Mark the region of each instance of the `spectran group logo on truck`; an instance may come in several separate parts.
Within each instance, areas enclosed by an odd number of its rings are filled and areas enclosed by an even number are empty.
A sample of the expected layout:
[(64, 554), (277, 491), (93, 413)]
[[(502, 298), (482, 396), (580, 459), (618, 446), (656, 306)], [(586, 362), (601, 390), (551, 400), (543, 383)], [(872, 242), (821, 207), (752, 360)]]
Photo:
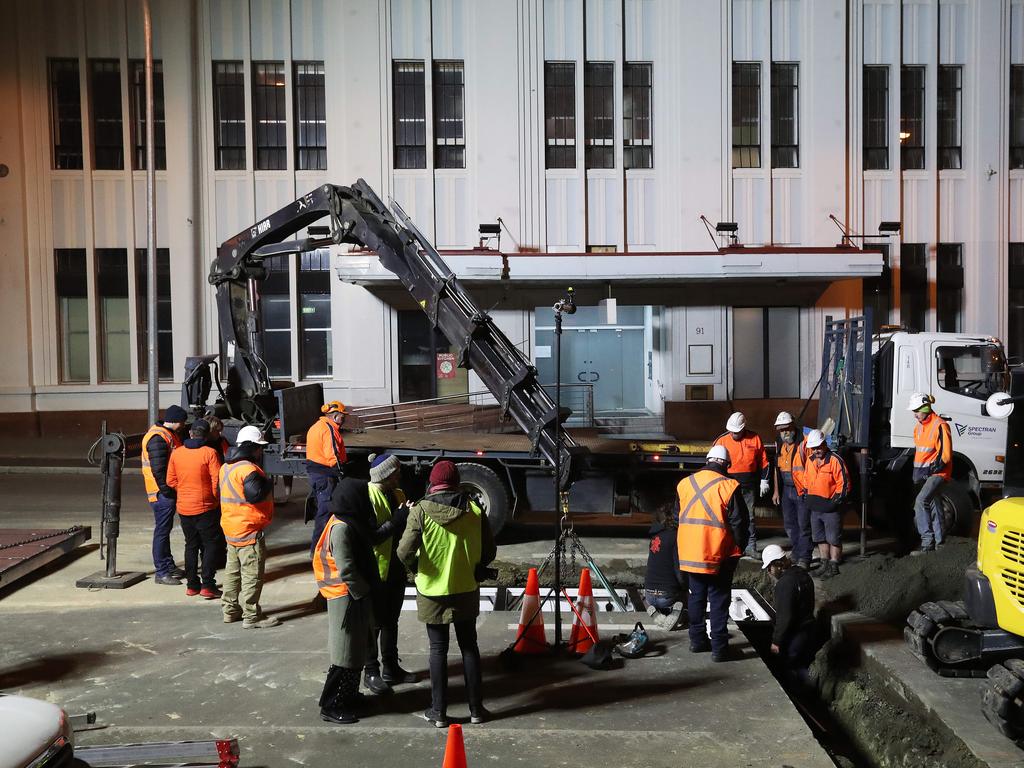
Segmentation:
[(965, 436), (969, 439), (979, 439), (995, 435), (997, 431), (995, 427), (990, 426), (962, 424), (954, 422), (955, 427), (960, 438)]

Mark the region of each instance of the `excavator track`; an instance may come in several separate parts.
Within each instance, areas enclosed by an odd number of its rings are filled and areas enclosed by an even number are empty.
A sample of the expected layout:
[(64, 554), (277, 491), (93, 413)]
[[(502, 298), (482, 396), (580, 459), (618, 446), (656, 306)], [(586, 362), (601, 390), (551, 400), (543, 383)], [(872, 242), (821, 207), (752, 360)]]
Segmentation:
[(982, 694), (982, 711), (985, 717), (1005, 736), (1013, 740), (1020, 746), (1024, 746), (1024, 668), (1024, 659), (1010, 659), (990, 667), (986, 675), (988, 680)]
[(960, 601), (937, 601), (924, 603), (909, 614), (904, 631), (904, 638), (911, 652), (942, 677), (985, 677), (984, 658), (959, 648), (950, 653), (948, 642), (936, 646), (936, 641), (944, 630), (960, 630), (963, 635), (969, 637), (979, 630), (971, 622), (964, 603)]

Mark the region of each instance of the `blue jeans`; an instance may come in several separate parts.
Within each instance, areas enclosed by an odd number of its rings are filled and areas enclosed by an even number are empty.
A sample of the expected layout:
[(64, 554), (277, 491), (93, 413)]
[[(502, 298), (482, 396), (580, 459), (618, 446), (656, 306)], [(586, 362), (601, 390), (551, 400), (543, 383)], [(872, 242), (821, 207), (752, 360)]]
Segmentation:
[(811, 561), (812, 547), (810, 527), (810, 513), (792, 485), (781, 485), (780, 504), (783, 516), (784, 526), (790, 541), (792, 550), (791, 554), (794, 562), (805, 561)]
[(683, 596), (681, 593), (674, 596), (664, 592), (653, 592), (649, 590), (645, 590), (644, 599), (647, 604), (654, 607), (657, 611), (663, 615), (667, 615), (671, 613), (673, 606), (676, 602), (683, 602)]
[(932, 549), (936, 545), (940, 545), (944, 542), (943, 517), (941, 504), (939, 498), (942, 487), (946, 481), (941, 475), (933, 475), (928, 477), (920, 487), (915, 503), (915, 523), (921, 538), (921, 548), (926, 549)]
[(176, 504), (175, 500), (167, 498), (158, 493), (156, 501), (150, 503), (154, 516), (154, 524), (152, 548), (152, 554), (156, 577), (170, 576), (176, 566), (171, 553), (170, 540), (170, 533), (173, 527)]
[(688, 573), (689, 597), (688, 601), (689, 629), (689, 637), (691, 645), (703, 645), (707, 640), (705, 617), (710, 607), (711, 639), (712, 652), (723, 652), (728, 646), (728, 628), (729, 610), (733, 575), (737, 564), (735, 558), (723, 561), (717, 574), (704, 574)]
[(749, 539), (745, 553), (757, 553), (756, 542), (755, 507), (759, 489), (759, 485), (749, 486), (741, 485), (739, 489), (741, 493), (748, 510), (749, 516)]
[(316, 498), (317, 506), (311, 543), (311, 556), (330, 517), (330, 503), (332, 495), (338, 484), (339, 478), (335, 476), (325, 476), (310, 479), (311, 487)]

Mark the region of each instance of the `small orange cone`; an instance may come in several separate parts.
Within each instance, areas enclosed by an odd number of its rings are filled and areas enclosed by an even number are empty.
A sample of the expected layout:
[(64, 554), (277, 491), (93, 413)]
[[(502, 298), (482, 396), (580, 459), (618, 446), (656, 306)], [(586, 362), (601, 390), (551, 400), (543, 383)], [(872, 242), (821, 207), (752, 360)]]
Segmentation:
[(463, 736), (462, 727), (460, 724), (450, 724), (448, 731), (446, 747), (443, 761), (442, 768), (467, 768), (466, 754)]
[[(579, 615), (574, 617), (567, 649), (573, 653), (583, 654), (589, 651), (599, 637), (596, 616), (596, 604), (593, 596), (590, 571), (586, 568), (581, 569), (581, 575), (576, 604)], [(580, 622), (580, 616), (590, 629), (590, 633)]]
[(528, 573), (527, 585), (522, 600), (521, 617), (516, 636), (519, 638), (514, 647), (515, 652), (523, 654), (541, 654), (547, 652), (547, 645), (543, 617), (540, 608), (539, 582), (536, 568), (531, 568)]

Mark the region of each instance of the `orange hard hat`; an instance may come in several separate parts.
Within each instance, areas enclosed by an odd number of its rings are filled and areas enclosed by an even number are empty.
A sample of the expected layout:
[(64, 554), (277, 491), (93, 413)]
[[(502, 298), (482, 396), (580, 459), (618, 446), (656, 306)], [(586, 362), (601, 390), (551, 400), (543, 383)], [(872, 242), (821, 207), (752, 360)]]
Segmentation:
[(325, 403), (321, 408), (322, 413), (326, 414), (341, 413), (346, 413), (345, 405), (339, 401), (336, 400)]

